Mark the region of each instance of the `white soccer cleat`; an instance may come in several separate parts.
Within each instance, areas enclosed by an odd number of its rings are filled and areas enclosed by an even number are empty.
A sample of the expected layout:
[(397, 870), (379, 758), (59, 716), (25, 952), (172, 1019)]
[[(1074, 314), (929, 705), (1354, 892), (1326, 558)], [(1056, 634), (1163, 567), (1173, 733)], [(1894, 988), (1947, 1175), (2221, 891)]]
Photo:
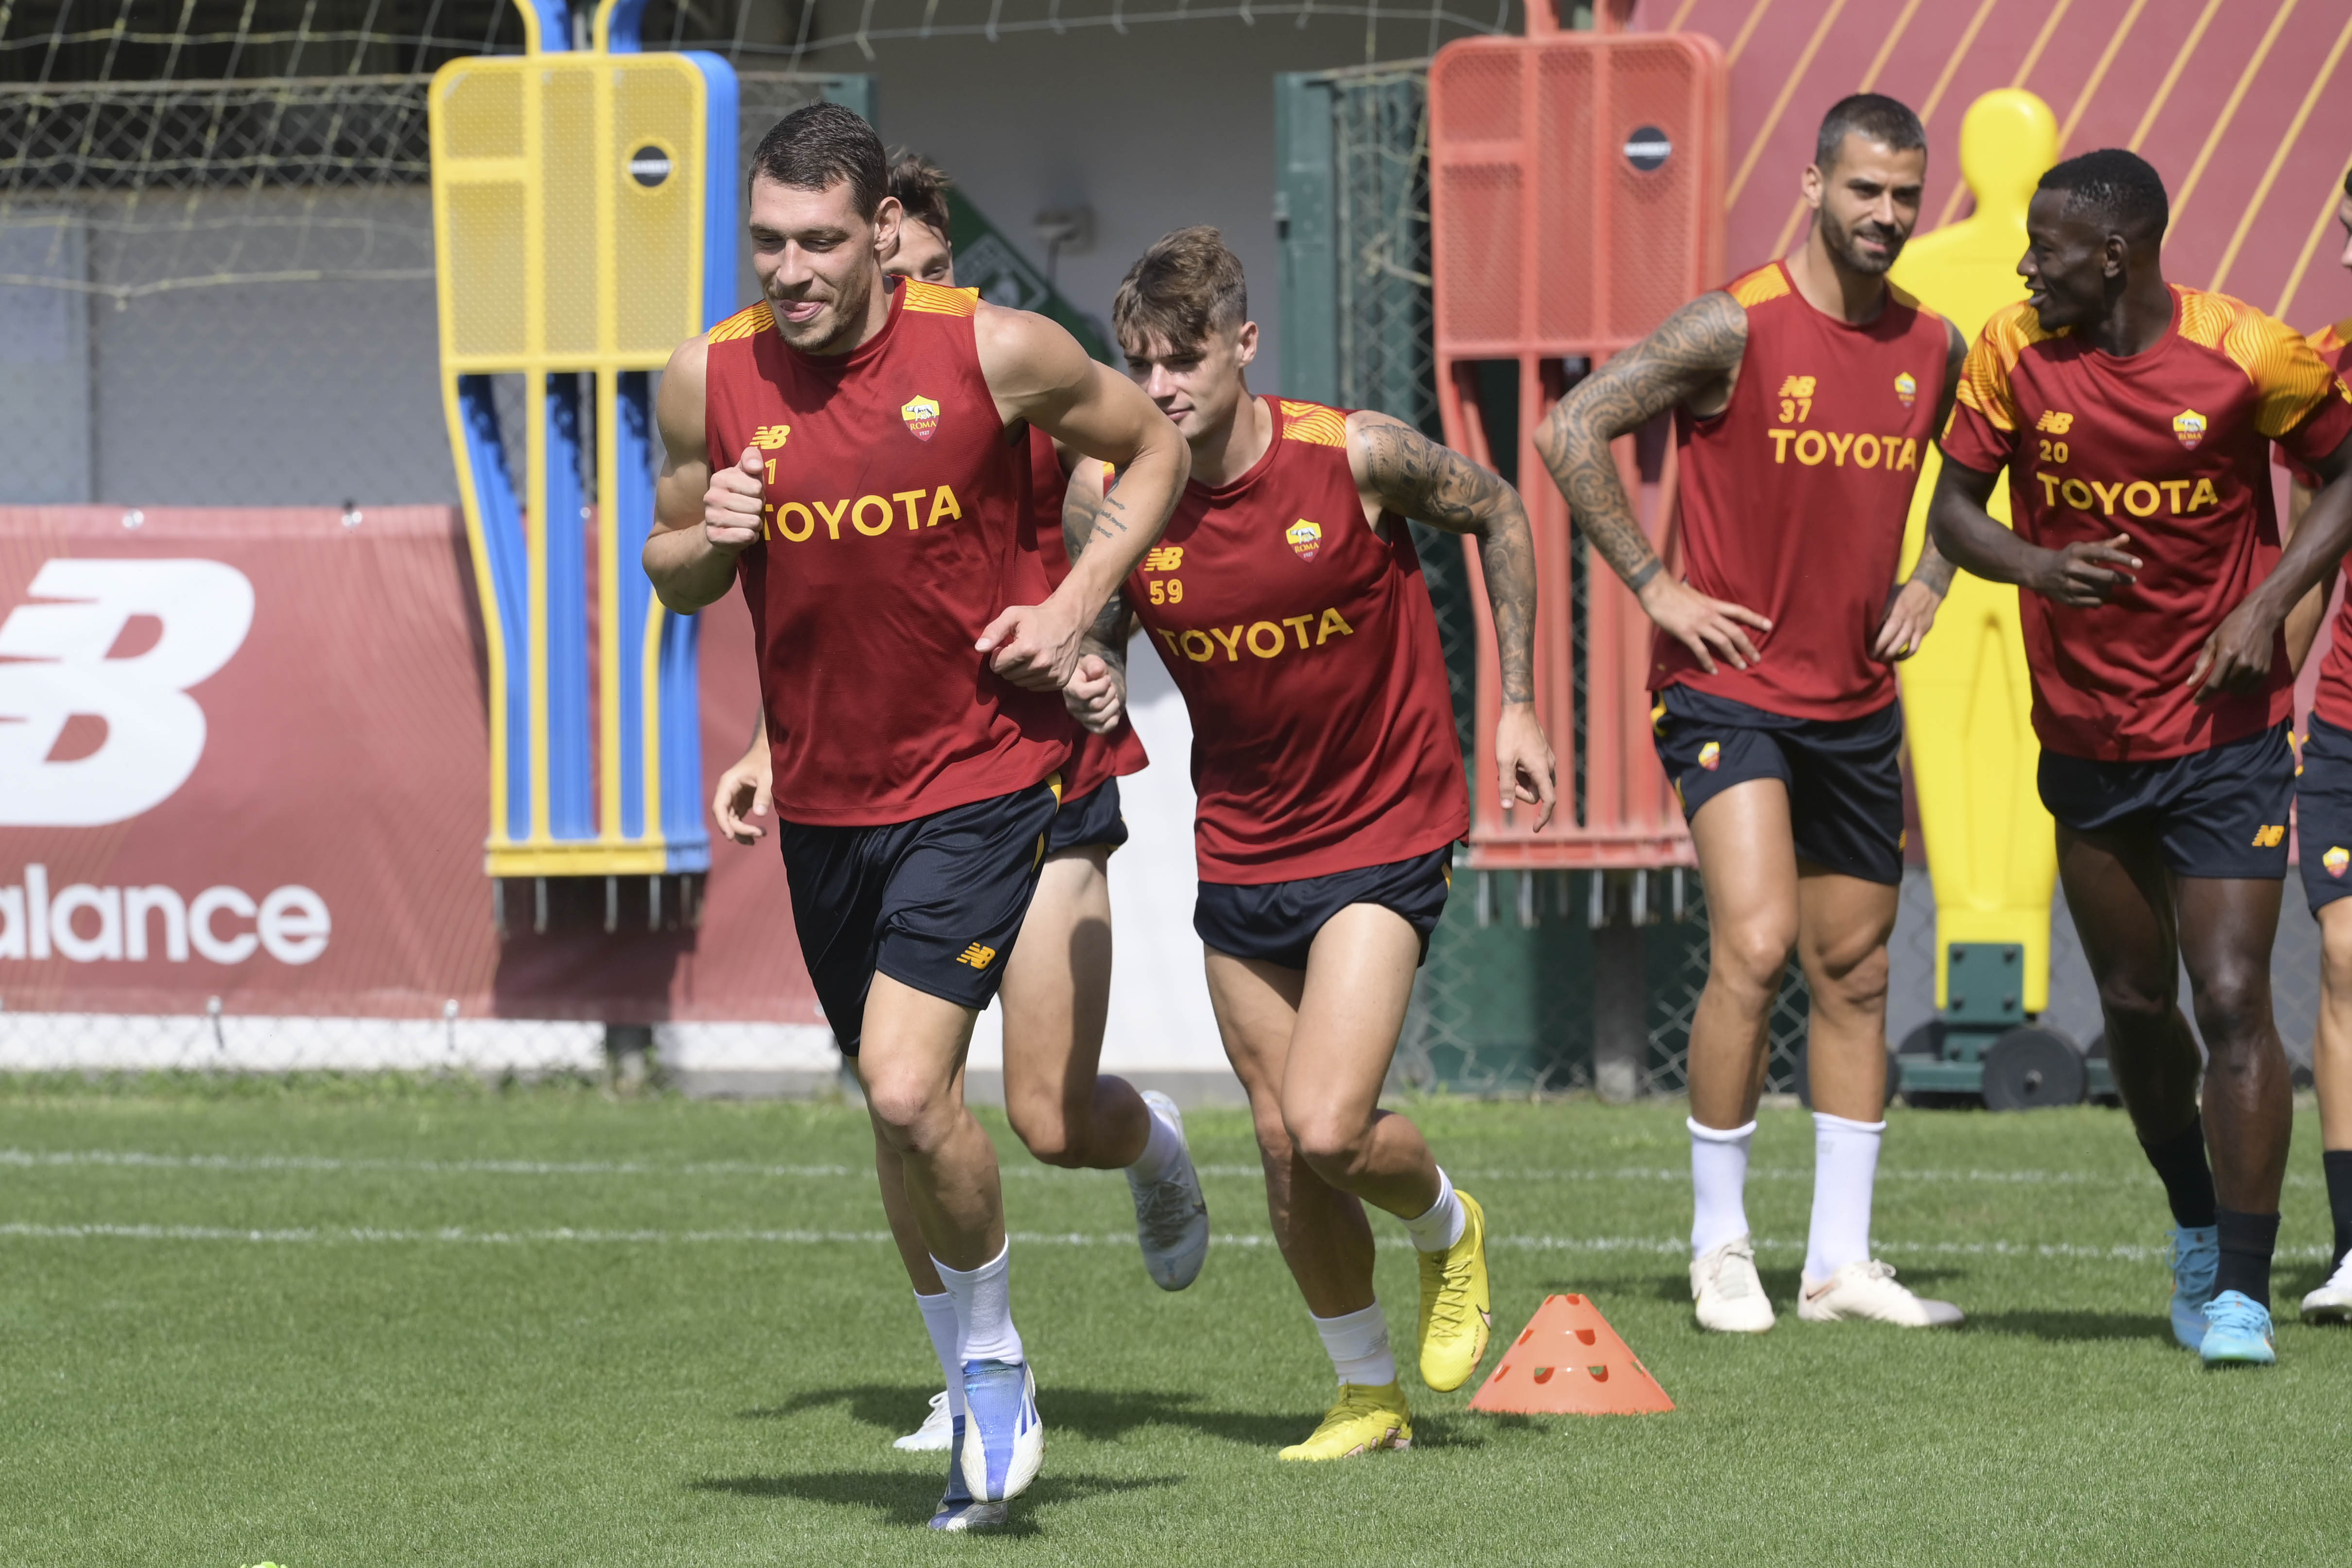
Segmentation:
[(1172, 1125), (1181, 1145), (1177, 1165), (1158, 1181), (1144, 1183), (1129, 1172), (1140, 1249), (1150, 1277), (1162, 1291), (1182, 1291), (1199, 1277), (1210, 1242), (1209, 1218), (1199, 1179), (1184, 1139), (1181, 1113), (1171, 1099), (1158, 1091), (1145, 1091), (1141, 1096), (1150, 1113)]
[(2301, 1303), (2301, 1318), (2306, 1323), (2344, 1322), (2352, 1322), (2352, 1254), (2348, 1254), (2331, 1277), (2320, 1286), (2305, 1296)]
[(1803, 1277), (1798, 1310), (1800, 1319), (1807, 1322), (1872, 1321), (1908, 1327), (1952, 1326), (1963, 1322), (1964, 1313), (1951, 1303), (1919, 1297), (1896, 1282), (1895, 1267), (1875, 1259), (1853, 1261), (1840, 1268), (1824, 1282)]
[(942, 1390), (931, 1396), (929, 1413), (918, 1429), (894, 1440), (892, 1447), (897, 1450), (913, 1452), (947, 1451), (952, 1445), (952, 1419), (948, 1407), (948, 1393)]
[(1690, 1265), (1691, 1286), (1699, 1326), (1719, 1333), (1759, 1333), (1769, 1330), (1777, 1321), (1755, 1268), (1751, 1239), (1745, 1234), (1707, 1251)]

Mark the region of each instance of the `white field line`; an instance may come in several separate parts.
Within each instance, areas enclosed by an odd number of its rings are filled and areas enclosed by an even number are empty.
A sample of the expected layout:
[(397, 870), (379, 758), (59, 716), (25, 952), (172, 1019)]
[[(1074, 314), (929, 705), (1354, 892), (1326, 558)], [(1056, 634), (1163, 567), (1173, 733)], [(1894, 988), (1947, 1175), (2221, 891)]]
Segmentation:
[[(435, 1175), (483, 1175), (543, 1176), (737, 1176), (772, 1179), (872, 1178), (870, 1166), (720, 1161), (665, 1164), (626, 1161), (424, 1160), (296, 1155), (214, 1155), (105, 1150), (32, 1150), (0, 1147), (0, 1167), (33, 1168), (86, 1166), (231, 1172), (379, 1172)], [(1952, 1185), (2000, 1185), (2132, 1187), (2151, 1177), (2040, 1169), (1912, 1169), (1881, 1168), (1877, 1181)], [(1469, 1184), (1507, 1181), (1578, 1183), (1622, 1182), (1687, 1184), (1687, 1168), (1624, 1166), (1580, 1168), (1508, 1167), (1449, 1169), (1452, 1177)], [(1050, 1180), (1093, 1179), (1097, 1173), (1060, 1169), (1017, 1160), (1003, 1162), (1001, 1172), (1008, 1177)], [(1209, 1164), (1197, 1167), (1204, 1177), (1256, 1178), (1263, 1173), (1255, 1164)], [(1811, 1182), (1809, 1168), (1754, 1167), (1748, 1173), (1750, 1180)], [(2313, 1177), (2290, 1174), (2288, 1186), (2316, 1186)]]
[[(507, 1231), (462, 1228), (262, 1228), (149, 1224), (42, 1224), (0, 1222), (0, 1239), (36, 1240), (107, 1240), (226, 1242), (297, 1245), (368, 1243), (492, 1245), (829, 1245), (887, 1246), (891, 1239), (887, 1230), (839, 1231), (797, 1229), (625, 1230), (562, 1228)], [(1878, 1250), (1895, 1256), (2010, 1257), (2143, 1263), (2165, 1258), (2168, 1249), (2151, 1245), (1947, 1241), (1878, 1243)], [(1686, 1252), (1687, 1242), (1675, 1238), (1525, 1236), (1496, 1235), (1487, 1244), (1498, 1249), (1532, 1252), (1644, 1253), (1677, 1257)], [(1010, 1239), (1023, 1246), (1129, 1248), (1135, 1244), (1132, 1233), (1013, 1233)], [(1216, 1234), (1214, 1246), (1256, 1249), (1274, 1245), (1267, 1233)], [(1802, 1239), (1760, 1239), (1755, 1244), (1758, 1250), (1799, 1255), (1806, 1248)], [(2314, 1261), (2330, 1256), (2327, 1248), (2282, 1248), (2280, 1258)], [(1384, 1236), (1378, 1244), (1388, 1250), (1409, 1248), (1409, 1239)]]

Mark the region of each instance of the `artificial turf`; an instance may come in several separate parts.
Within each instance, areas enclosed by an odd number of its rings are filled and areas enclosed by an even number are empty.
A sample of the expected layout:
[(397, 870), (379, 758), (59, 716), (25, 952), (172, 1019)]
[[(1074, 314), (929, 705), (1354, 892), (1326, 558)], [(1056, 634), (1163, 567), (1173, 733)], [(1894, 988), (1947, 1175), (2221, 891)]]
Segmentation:
[[(2092, 1109), (2012, 1115), (1894, 1111), (1878, 1198), (1878, 1245), (1910, 1283), (1963, 1304), (1970, 1322), (1948, 1334), (1797, 1322), (1790, 1309), (1808, 1204), (1811, 1124), (1794, 1108), (1765, 1111), (1749, 1204), (1780, 1326), (1757, 1340), (1702, 1335), (1691, 1326), (1683, 1256), (1688, 1199), (1682, 1105), (1422, 1103), (1407, 1106), (1491, 1218), (1497, 1338), (1517, 1331), (1549, 1291), (1589, 1293), (1678, 1403), (1673, 1415), (1592, 1419), (1488, 1418), (1415, 1384), (1415, 1449), (1314, 1468), (1276, 1462), (1328, 1400), (1329, 1372), (1266, 1230), (1246, 1120), (1230, 1112), (1191, 1116), (1218, 1238), (1200, 1282), (1176, 1297), (1150, 1287), (1133, 1251), (1124, 1182), (1035, 1166), (994, 1120), (1015, 1243), (1014, 1300), (1049, 1432), (1045, 1469), (1004, 1536), (943, 1539), (923, 1531), (944, 1463), (890, 1450), (937, 1385), (926, 1339), (879, 1222), (861, 1112), (836, 1105), (615, 1101), (591, 1091), (384, 1083), (113, 1092), (0, 1082), (0, 1563), (134, 1565), (898, 1563), (965, 1559), (1012, 1563), (1832, 1563), (2336, 1561), (2352, 1519), (2352, 1332), (2299, 1327), (2291, 1308), (2323, 1270), (2316, 1118), (2299, 1111), (2279, 1274), (2279, 1367), (2210, 1374), (2168, 1337), (2161, 1199), (2120, 1113)], [(1409, 1367), (1416, 1276), (1399, 1226), (1381, 1220), (1381, 1291)]]

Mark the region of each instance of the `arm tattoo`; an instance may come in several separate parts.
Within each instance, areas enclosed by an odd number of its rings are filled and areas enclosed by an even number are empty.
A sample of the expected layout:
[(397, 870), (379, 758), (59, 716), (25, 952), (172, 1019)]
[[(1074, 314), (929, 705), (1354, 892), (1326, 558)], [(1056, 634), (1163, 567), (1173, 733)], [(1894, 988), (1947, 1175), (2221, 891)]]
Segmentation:
[[(1102, 526), (1105, 513), (1117, 504), (1112, 497), (1097, 495), (1076, 483), (1066, 486), (1062, 509), (1063, 538), (1067, 557), (1075, 563), (1096, 538), (1109, 537)], [(1120, 630), (1128, 612), (1121, 592), (1115, 591), (1084, 636), (1087, 645), (1123, 670), (1126, 658), (1127, 638)], [(1121, 534), (1128, 530), (1124, 520), (1109, 525)]]
[(1350, 433), (1360, 441), (1366, 486), (1384, 508), (1446, 530), (1475, 536), (1496, 636), (1504, 702), (1523, 703), (1533, 701), (1533, 638), (1537, 603), (1537, 572), (1531, 529), (1520, 497), (1497, 476), (1403, 425), (1384, 420), (1356, 426)]
[(1622, 580), (1630, 583), (1658, 560), (1627, 498), (1610, 443), (1736, 372), (1744, 353), (1747, 325), (1744, 308), (1727, 294), (1713, 290), (1684, 306), (1641, 342), (1611, 360), (1576, 386), (1554, 409), (1536, 433), (1537, 449), (1569, 503), (1572, 521)]

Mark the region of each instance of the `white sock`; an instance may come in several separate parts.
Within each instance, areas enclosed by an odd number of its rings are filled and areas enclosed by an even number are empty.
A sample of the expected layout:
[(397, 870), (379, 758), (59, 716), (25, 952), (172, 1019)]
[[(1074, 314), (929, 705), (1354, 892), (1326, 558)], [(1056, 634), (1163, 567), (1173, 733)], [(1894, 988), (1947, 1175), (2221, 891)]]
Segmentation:
[(1175, 1125), (1164, 1118), (1147, 1103), (1148, 1135), (1144, 1152), (1126, 1169), (1139, 1181), (1149, 1183), (1163, 1179), (1174, 1169), (1184, 1149), (1182, 1139)]
[(1755, 1121), (1730, 1130), (1709, 1128), (1692, 1119), (1685, 1120), (1690, 1137), (1695, 1206), (1691, 1244), (1694, 1259), (1750, 1232), (1744, 1207), (1744, 1187)]
[(1024, 1359), (1023, 1343), (1013, 1322), (1009, 1301), (1009, 1242), (994, 1260), (971, 1271), (955, 1270), (933, 1259), (936, 1270), (955, 1304), (960, 1332), (960, 1354), (961, 1361), (992, 1360), (1019, 1362)]
[(1885, 1123), (1860, 1123), (1815, 1111), (1816, 1166), (1805, 1277), (1822, 1282), (1845, 1264), (1868, 1260), (1875, 1170)]
[(954, 1298), (946, 1291), (930, 1296), (917, 1292), (915, 1296), (943, 1375), (950, 1416), (962, 1417), (966, 1413), (960, 1343), (960, 1328)]
[(1377, 1302), (1358, 1312), (1329, 1318), (1311, 1317), (1340, 1383), (1370, 1387), (1383, 1387), (1397, 1381), (1397, 1371), (1383, 1312)]
[(1439, 1195), (1433, 1206), (1421, 1216), (1403, 1221), (1416, 1249), (1423, 1252), (1444, 1251), (1461, 1239), (1467, 1218), (1455, 1190), (1442, 1167), (1438, 1167)]

